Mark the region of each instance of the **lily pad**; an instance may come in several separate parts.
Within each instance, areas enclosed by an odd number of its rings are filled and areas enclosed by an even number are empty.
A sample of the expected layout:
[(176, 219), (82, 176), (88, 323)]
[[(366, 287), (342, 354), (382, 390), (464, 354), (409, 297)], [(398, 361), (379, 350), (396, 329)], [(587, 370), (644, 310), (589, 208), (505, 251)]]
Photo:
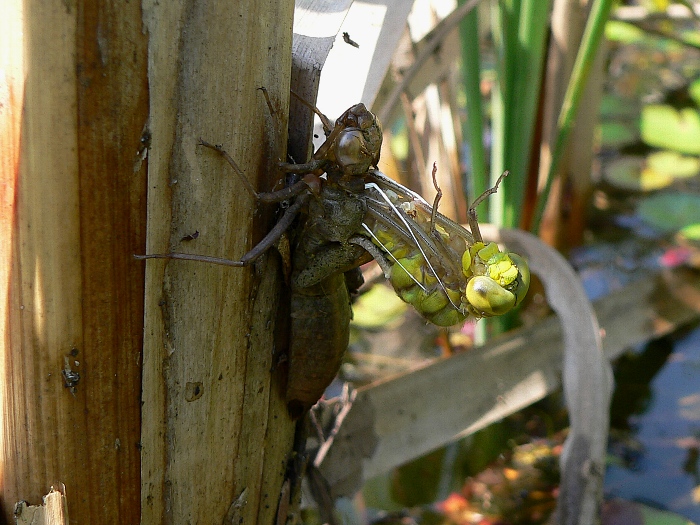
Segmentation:
[(677, 109), (668, 105), (647, 105), (642, 110), (640, 127), (643, 141), (649, 145), (688, 154), (700, 154), (700, 116), (697, 110), (690, 108)]
[(602, 147), (612, 149), (618, 149), (625, 145), (633, 143), (637, 138), (637, 134), (632, 125), (614, 121), (609, 121), (605, 122), (601, 122), (599, 126), (600, 134), (600, 142)]
[(691, 98), (692, 98), (696, 105), (700, 106), (700, 79), (697, 79), (690, 84), (689, 89), (689, 94)]
[(696, 243), (700, 243), (700, 223), (696, 223), (683, 227), (679, 232), (679, 234), (684, 240)]
[(678, 514), (668, 511), (658, 509), (640, 504), (640, 509), (642, 513), (643, 521), (643, 525), (693, 525), (693, 522)]
[(639, 107), (635, 100), (610, 94), (604, 94), (601, 101), (599, 112), (601, 119), (607, 120), (618, 119), (635, 120), (639, 114)]
[(637, 212), (643, 220), (652, 226), (662, 231), (676, 231), (692, 224), (700, 222), (700, 195), (676, 192), (666, 192), (650, 196), (640, 202)]
[(685, 31), (681, 31), (679, 36), (680, 36), (683, 42), (692, 46), (696, 47), (700, 46), (700, 31), (696, 30), (689, 30)]
[(653, 153), (647, 157), (647, 167), (654, 172), (667, 175), (676, 178), (688, 178), (697, 175), (700, 171), (700, 158), (693, 156), (684, 156), (676, 152), (667, 150)]
[(604, 170), (604, 177), (607, 182), (617, 188), (634, 191), (650, 191), (660, 189), (666, 187), (672, 183), (673, 179), (670, 175), (654, 171), (645, 167), (644, 159), (640, 157), (630, 156), (623, 156), (609, 163)]
[(627, 525), (693, 525), (692, 522), (680, 515), (667, 511), (653, 508), (638, 502), (619, 499), (614, 499), (604, 503), (602, 511), (602, 523), (612, 525), (624, 524)]
[(399, 319), (408, 306), (396, 295), (390, 287), (380, 284), (374, 286), (365, 293), (361, 295), (353, 305), (353, 323), (364, 328), (376, 328), (384, 326), (393, 321)]
[(641, 41), (647, 38), (646, 33), (632, 23), (611, 20), (606, 23), (605, 28), (605, 35), (607, 40), (618, 42), (625, 44), (630, 44)]

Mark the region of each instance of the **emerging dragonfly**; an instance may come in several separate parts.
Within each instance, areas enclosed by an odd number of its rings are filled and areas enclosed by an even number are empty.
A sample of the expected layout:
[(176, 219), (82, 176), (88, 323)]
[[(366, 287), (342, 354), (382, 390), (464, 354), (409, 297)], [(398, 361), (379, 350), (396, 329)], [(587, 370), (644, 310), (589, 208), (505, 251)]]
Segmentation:
[(433, 166), (433, 180), (438, 192), (432, 208), (422, 197), (375, 170), (369, 172), (366, 183), (368, 211), (363, 226), (364, 231), (389, 259), (389, 267), (384, 269), (397, 294), (431, 322), (439, 326), (451, 326), (469, 319), (502, 315), (518, 305), (526, 295), (530, 279), (529, 267), (522, 257), (512, 252), (502, 252), (495, 243), (484, 243), (480, 233), (475, 208), (482, 200), (495, 191), (507, 172), (500, 177), (496, 185), (478, 198), (468, 210), (471, 232), (436, 211), (441, 193), (435, 181), (436, 166)]
[[(363, 170), (369, 160), (376, 167), (382, 134), (365, 140), (362, 133), (344, 123), (344, 118), (349, 112), (360, 116), (357, 120), (372, 124), (365, 127), (382, 131), (378, 121), (361, 103), (350, 109), (331, 127), (330, 121), (314, 107), (309, 105), (321, 118), (328, 138), (315, 156), (330, 162), (320, 164), (332, 178), (341, 166), (353, 166), (344, 170), (356, 183), (358, 178), (364, 181), (364, 190), (361, 194), (367, 209), (359, 235), (369, 237), (371, 244), (357, 235), (347, 239), (348, 243), (360, 245), (378, 261), (398, 295), (434, 324), (441, 326), (451, 326), (469, 319), (501, 315), (509, 311), (520, 303), (528, 291), (530, 279), (529, 267), (522, 257), (512, 252), (502, 252), (495, 243), (484, 244), (480, 233), (475, 207), (496, 190), (507, 173), (502, 174), (495, 186), (476, 199), (469, 209), (470, 231), (436, 211), (442, 194), (435, 180), (436, 166), (433, 167), (433, 180), (438, 193), (432, 207), (416, 193), (387, 177), (376, 169)], [(303, 171), (316, 166), (313, 162), (305, 165), (286, 165), (288, 170)]]
[(269, 234), (239, 261), (181, 253), (155, 254), (136, 257), (196, 260), (231, 266), (246, 266), (275, 244), (301, 211), (304, 218), (296, 229), (292, 262), (291, 346), (287, 396), (291, 413), (299, 416), (319, 399), (336, 374), (348, 343), (348, 326), (351, 315), (349, 295), (351, 272), (372, 258), (377, 260), (399, 296), (431, 322), (440, 326), (451, 326), (466, 320), (503, 314), (519, 304), (527, 293), (530, 277), (528, 264), (517, 254), (501, 251), (495, 243), (483, 243), (474, 207), (496, 190), (501, 180), (472, 204), (469, 215), (470, 231), (437, 212), (440, 190), (432, 207), (419, 195), (390, 179), (376, 169), (382, 140), (381, 124), (363, 104), (352, 106), (333, 124), (318, 109), (302, 100), (320, 117), (327, 135), (324, 143), (306, 164), (280, 164), (281, 171), (298, 174), (303, 178), (290, 187), (272, 193), (256, 193), (234, 161), (221, 147), (200, 140), (200, 145), (216, 150), (222, 155), (258, 200), (277, 202), (297, 197)]

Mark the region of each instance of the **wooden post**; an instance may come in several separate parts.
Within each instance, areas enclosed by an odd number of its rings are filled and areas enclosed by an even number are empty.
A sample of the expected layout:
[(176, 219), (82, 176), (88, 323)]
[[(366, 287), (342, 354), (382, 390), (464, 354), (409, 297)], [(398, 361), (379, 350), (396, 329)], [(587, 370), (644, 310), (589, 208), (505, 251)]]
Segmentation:
[[(146, 195), (148, 190), (148, 251), (178, 250), (237, 258), (270, 227), (270, 209), (262, 215), (217, 154), (197, 148), (198, 137), (223, 144), (258, 188), (269, 189), (277, 178), (273, 164), (283, 156), (289, 91), (292, 3), (279, 0), (236, 2), (145, 2), (8, 0), (0, 4), (0, 157), (0, 311), (4, 320), (0, 350), (0, 484), (3, 518), (11, 523), (14, 504), (21, 499), (37, 505), (52, 486), (65, 485), (68, 514), (75, 523), (239, 523), (273, 523), (293, 429), (276, 376), (272, 374), (278, 280), (273, 255), (251, 269), (230, 269), (179, 261), (134, 262), (132, 254), (146, 252)], [(273, 118), (258, 87), (267, 87), (276, 113)], [(199, 237), (189, 243), (180, 239), (197, 231)]]
[[(276, 253), (269, 253), (250, 268), (231, 268), (191, 261), (148, 261), (146, 268), (146, 310), (144, 352), (142, 460), (142, 523), (274, 523), (293, 435), (293, 424), (287, 415), (278, 366), (272, 349), (281, 350), (275, 338), (280, 281)], [(238, 259), (272, 227), (274, 207), (258, 207), (237, 176), (216, 152), (197, 146), (199, 138), (224, 146), (259, 191), (270, 190), (281, 176), (275, 163), (284, 159), (289, 98), (293, 3), (280, 0), (252, 0), (244, 2), (144, 2), (144, 26), (149, 35), (150, 130), (152, 139), (149, 155), (149, 253), (176, 251)], [(261, 86), (268, 90), (274, 113), (270, 114)]]
[(0, 361), (2, 445), (0, 449), (0, 476), (3, 518), (11, 523), (14, 504), (21, 499), (37, 505), (53, 485), (65, 484), (70, 516), (77, 523), (135, 523), (139, 521), (141, 348), (143, 319), (143, 269), (133, 262), (132, 253), (142, 247), (145, 234), (145, 170), (134, 163), (148, 115), (147, 39), (142, 30), (140, 4), (106, 1), (66, 3), (60, 0), (9, 0), (0, 7), (2, 62), (0, 117), (2, 124), (2, 211), (1, 260), (3, 333)]

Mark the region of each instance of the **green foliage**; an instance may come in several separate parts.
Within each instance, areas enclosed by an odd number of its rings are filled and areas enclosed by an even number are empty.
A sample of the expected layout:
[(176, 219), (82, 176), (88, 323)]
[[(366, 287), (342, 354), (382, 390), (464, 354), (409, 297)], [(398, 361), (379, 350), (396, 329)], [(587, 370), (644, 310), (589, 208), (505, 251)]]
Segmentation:
[(551, 0), (504, 0), (492, 6), (493, 30), (496, 59), (496, 77), (492, 92), (491, 111), (492, 144), (490, 177), (487, 178), (486, 150), (483, 143), (484, 121), (480, 87), (481, 74), (477, 14), (475, 9), (466, 17), (461, 28), (463, 71), (467, 101), (467, 126), (465, 133), (471, 148), (474, 180), (473, 195), (478, 195), (493, 184), (506, 168), (515, 174), (484, 205), (489, 207), (489, 222), (512, 227), (518, 225), (526, 186), (530, 151), (541, 83), (541, 73), (545, 55)]
[(637, 120), (639, 113), (639, 106), (637, 102), (628, 98), (613, 95), (608, 93), (602, 96), (599, 114), (601, 118), (610, 120), (614, 119), (625, 120)]
[(659, 189), (670, 185), (672, 181), (672, 177), (651, 171), (644, 168), (644, 159), (640, 157), (630, 156), (623, 156), (609, 163), (606, 167), (604, 172), (605, 180), (610, 184), (618, 188), (633, 191), (649, 191)]
[(603, 148), (614, 149), (618, 149), (623, 146), (633, 143), (637, 138), (637, 133), (630, 125), (625, 123), (612, 121), (600, 122), (599, 128), (600, 138), (600, 143)]
[(658, 151), (647, 156), (647, 168), (656, 173), (669, 176), (677, 179), (693, 177), (700, 172), (700, 160), (698, 157), (682, 155), (674, 151)]
[(696, 105), (700, 107), (700, 79), (697, 79), (690, 84), (688, 89), (689, 95), (695, 103)]
[[(480, 88), (481, 68), (478, 54), (479, 46), (477, 14), (475, 10), (467, 16), (461, 28), (463, 67), (467, 105), (468, 122), (465, 133), (471, 149), (474, 180), (473, 190), (476, 195), (494, 183), (505, 169), (515, 173), (489, 201), (489, 221), (500, 225), (514, 227), (519, 225), (525, 194), (540, 94), (552, 0), (502, 0), (492, 5), (492, 26), (496, 60), (495, 67), (496, 78), (492, 89), (491, 110), (491, 132), (492, 136), (490, 180), (486, 182), (486, 156), (484, 144), (484, 121)], [(586, 82), (613, 0), (594, 0), (560, 116), (552, 166), (545, 191), (538, 205), (538, 215), (534, 229), (538, 229), (538, 224), (552, 178), (557, 169)]]
[(591, 66), (600, 43), (613, 1), (614, 0), (594, 0), (584, 32), (558, 120), (558, 132), (553, 148), (551, 165), (545, 183), (545, 188), (538, 201), (534, 222), (532, 226), (533, 231), (539, 230), (540, 223), (554, 176), (557, 172), (566, 147), (569, 134), (573, 125), (578, 107), (587, 81)]
[(406, 310), (407, 306), (388, 286), (374, 286), (359, 297), (353, 306), (353, 323), (358, 326), (366, 328), (374, 328), (386, 326), (388, 324), (399, 319)]
[(700, 242), (700, 223), (696, 223), (683, 227), (679, 232), (681, 238), (686, 241), (695, 243)]
[(695, 176), (700, 170), (700, 160), (696, 157), (683, 156), (676, 152), (665, 150), (652, 153), (645, 158), (637, 156), (624, 156), (607, 163), (604, 172), (605, 180), (612, 185), (622, 189), (634, 191), (650, 191), (660, 189), (669, 186), (674, 180)]
[(662, 231), (675, 231), (696, 223), (700, 223), (700, 196), (686, 193), (674, 192), (666, 192), (653, 195), (641, 201), (638, 207), (638, 213), (644, 221)]
[(649, 105), (642, 108), (641, 123), (641, 132), (643, 141), (651, 146), (669, 149), (677, 152), (689, 154), (700, 154), (700, 116), (697, 110), (689, 107), (678, 109), (668, 105)]
[(639, 42), (647, 38), (643, 30), (630, 23), (619, 21), (610, 21), (606, 24), (605, 31), (605, 35), (608, 40), (621, 43), (622, 44), (631, 44)]

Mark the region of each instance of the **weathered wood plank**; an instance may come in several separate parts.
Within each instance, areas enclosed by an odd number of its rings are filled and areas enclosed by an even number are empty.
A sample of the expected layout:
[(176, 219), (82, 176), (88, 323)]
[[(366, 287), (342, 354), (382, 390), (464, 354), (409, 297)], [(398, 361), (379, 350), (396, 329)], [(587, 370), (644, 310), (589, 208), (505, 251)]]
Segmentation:
[[(315, 101), (317, 106), (333, 120), (353, 104), (363, 102), (371, 107), (389, 67), (391, 57), (406, 26), (406, 21), (412, 5), (412, 1), (396, 0), (383, 0), (371, 3), (361, 2), (354, 3), (350, 0), (336, 0), (332, 2), (322, 2), (318, 0), (297, 0), (295, 10), (292, 85), (299, 95), (308, 101)], [(290, 153), (296, 158), (308, 158), (310, 151), (302, 149), (306, 146), (303, 142), (297, 144), (297, 137), (304, 137), (313, 124), (313, 114), (293, 99), (291, 105), (293, 115), (302, 115), (290, 124)], [(316, 147), (323, 142), (322, 128), (318, 122)], [(350, 41), (355, 42), (359, 47), (353, 46)]]
[[(500, 337), (475, 350), (435, 362), (429, 365), (359, 389), (354, 409), (374, 413), (374, 432), (380, 440), (372, 457), (363, 461), (364, 480), (380, 474), (456, 439), (474, 432), (540, 399), (560, 386), (563, 345), (558, 318), (550, 317), (534, 325)], [(603, 346), (606, 357), (612, 359), (631, 346), (668, 333), (700, 317), (700, 279), (697, 272), (678, 268), (632, 284), (596, 302), (594, 307), (604, 333)], [(347, 469), (342, 457), (334, 457), (331, 451), (322, 468), (330, 478), (336, 478), (336, 470)], [(341, 442), (356, 429), (342, 429), (336, 441)], [(352, 437), (361, 441), (363, 433)]]
[[(315, 103), (318, 95), (321, 73), (337, 35), (351, 5), (353, 0), (334, 0), (330, 2), (321, 0), (296, 0), (295, 5), (293, 30), (291, 86), (295, 93), (308, 102)], [(289, 154), (300, 163), (311, 156), (312, 141), (307, 140), (313, 127), (314, 115), (312, 111), (294, 97), (290, 102), (290, 111), (295, 117), (289, 124)]]
[(145, 241), (145, 182), (135, 161), (148, 115), (147, 38), (142, 29), (140, 2), (10, 1), (1, 4), (0, 120), (3, 131), (2, 155), (12, 161), (2, 164), (3, 203), (1, 253), (3, 327), (0, 374), (3, 447), (0, 460), (3, 512), (8, 523), (13, 520), (13, 503), (24, 499), (37, 504), (50, 486), (62, 482), (72, 494), (70, 514), (77, 523), (137, 523), (140, 515), (140, 361), (143, 332), (143, 269), (131, 259)]
[(14, 510), (14, 517), (16, 521), (16, 525), (69, 525), (69, 520), (67, 510), (67, 500), (65, 495), (61, 492), (56, 490), (52, 487), (51, 491), (44, 497), (42, 505), (29, 505), (24, 501), (18, 503)]
[[(143, 396), (142, 523), (274, 523), (288, 454), (292, 447), (293, 423), (287, 414), (280, 367), (275, 367), (273, 349), (285, 346), (277, 315), (281, 273), (274, 253), (269, 253), (249, 268), (228, 268), (188, 261), (147, 261)], [(149, 253), (179, 251), (238, 259), (272, 227), (274, 206), (257, 206), (228, 165), (217, 154), (197, 146), (199, 137), (223, 146), (258, 190), (270, 190), (280, 177), (275, 164), (284, 157), (289, 97), (293, 4), (282, 0), (232, 2), (153, 1), (144, 1), (144, 26), (149, 36), (150, 127), (152, 140), (149, 156)], [(259, 87), (266, 87), (274, 110), (272, 116)]]
[[(449, 33), (444, 33), (442, 43), (435, 49), (434, 42), (434, 35), (432, 31), (416, 42), (411, 42), (408, 35), (404, 36), (406, 43), (403, 50), (398, 48), (393, 58), (396, 62), (394, 66), (404, 75), (410, 71), (410, 75), (403, 86), (403, 90), (410, 100), (423, 93), (427, 86), (446, 78), (450, 71), (454, 71), (461, 52), (459, 36), (459, 26), (454, 26)], [(396, 79), (390, 75), (386, 75), (379, 90), (372, 106), (375, 112), (382, 114), (385, 122), (394, 122), (402, 113), (401, 105), (393, 101), (393, 106), (385, 111), (385, 107), (390, 97), (394, 96), (393, 90), (402, 79)], [(416, 69), (411, 68), (414, 59), (419, 57), (423, 60), (420, 68)], [(428, 47), (433, 47), (430, 53), (423, 55), (422, 50)], [(400, 50), (407, 56), (403, 57), (397, 55)]]
[[(321, 78), (317, 104), (328, 115), (338, 116), (352, 104), (362, 102), (371, 107), (389, 68), (390, 63), (402, 35), (406, 28), (407, 21), (413, 2), (404, 0), (382, 0), (371, 2), (353, 2), (336, 36)], [(347, 41), (357, 43), (356, 47)]]

